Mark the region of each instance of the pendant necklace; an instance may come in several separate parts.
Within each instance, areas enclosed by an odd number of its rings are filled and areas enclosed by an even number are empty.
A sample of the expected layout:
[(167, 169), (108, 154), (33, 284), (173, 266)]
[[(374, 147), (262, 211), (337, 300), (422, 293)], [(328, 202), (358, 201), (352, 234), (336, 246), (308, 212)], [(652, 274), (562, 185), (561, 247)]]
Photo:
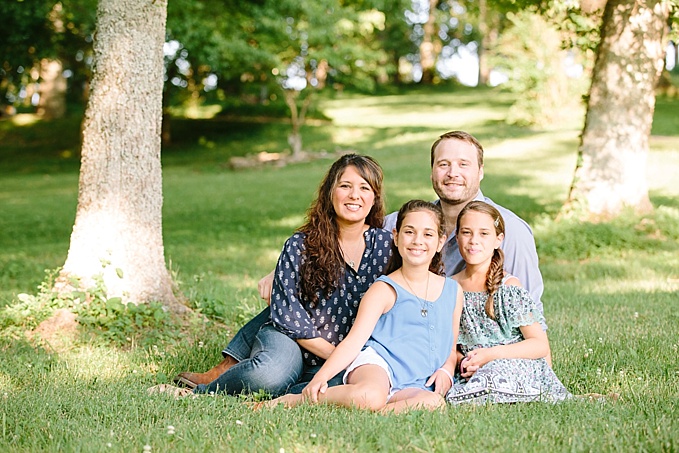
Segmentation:
[[(352, 268), (355, 269), (356, 261), (344, 251), (344, 249), (340, 242), (340, 249), (342, 253), (342, 255), (345, 259), (346, 263)], [(360, 245), (360, 248), (362, 248), (364, 244), (363, 240)], [(362, 258), (362, 252), (359, 257)]]
[(428, 313), (426, 306), (426, 298), (428, 293), (428, 289), (430, 273), (429, 271), (427, 277), (427, 282), (425, 292), (424, 299), (420, 299), (419, 297), (412, 288), (410, 284), (403, 273), (402, 269), (400, 269), (401, 274), (403, 278), (411, 292), (421, 304), (421, 309), (420, 313), (422, 317), (427, 317)]

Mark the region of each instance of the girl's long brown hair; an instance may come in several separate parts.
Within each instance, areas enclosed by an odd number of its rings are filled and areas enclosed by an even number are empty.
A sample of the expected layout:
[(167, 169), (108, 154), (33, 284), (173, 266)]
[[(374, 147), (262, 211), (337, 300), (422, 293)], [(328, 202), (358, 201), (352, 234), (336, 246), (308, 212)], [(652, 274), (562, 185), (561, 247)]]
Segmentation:
[[(410, 200), (404, 204), (398, 212), (396, 226), (396, 235), (400, 231), (403, 221), (408, 213), (422, 211), (427, 211), (432, 213), (438, 224), (438, 233), (440, 238), (445, 235), (445, 218), (441, 208), (438, 204), (433, 203), (421, 200)], [(392, 243), (392, 255), (388, 263), (385, 273), (387, 275), (397, 270), (402, 267), (403, 260), (395, 243)], [(445, 275), (441, 252), (436, 252), (429, 267), (430, 271), (438, 275)]]
[[(499, 248), (494, 251), (486, 277), (486, 288), (489, 294), (488, 298), (485, 305), (485, 312), (491, 319), (495, 319), (494, 306), (494, 295), (501, 285), (504, 277), (504, 252)], [(485, 214), (492, 218), (495, 228), (496, 235), (505, 234), (505, 225), (504, 220), (499, 211), (491, 205), (485, 202), (476, 200), (470, 202), (462, 209), (457, 218), (456, 231), (459, 231), (461, 220), (468, 211), (473, 211)]]
[(374, 194), (374, 203), (364, 223), (372, 227), (382, 228), (385, 213), (384, 200), (382, 192), (383, 174), (380, 166), (372, 157), (353, 154), (346, 154), (335, 161), (319, 186), (317, 198), (313, 201), (307, 213), (307, 222), (297, 230), (305, 234), (304, 249), (300, 270), (300, 279), (301, 299), (308, 301), (310, 307), (314, 307), (322, 297), (328, 297), (337, 287), (346, 267), (339, 245), (339, 230), (332, 198), (334, 190), (347, 167), (353, 166), (359, 174), (370, 186)]

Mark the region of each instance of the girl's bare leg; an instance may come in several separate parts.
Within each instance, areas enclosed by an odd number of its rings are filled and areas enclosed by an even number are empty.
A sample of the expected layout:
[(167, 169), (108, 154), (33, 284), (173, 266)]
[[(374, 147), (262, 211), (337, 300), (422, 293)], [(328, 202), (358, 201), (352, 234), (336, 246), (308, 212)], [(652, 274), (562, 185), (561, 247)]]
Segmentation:
[(272, 408), (277, 406), (280, 404), (284, 404), (284, 407), (289, 408), (294, 407), (300, 404), (304, 401), (302, 394), (287, 394), (271, 400), (266, 401), (262, 401), (254, 405), (253, 409), (258, 410), (262, 408)]
[(445, 399), (439, 394), (426, 390), (414, 388), (407, 388), (395, 393), (381, 412), (386, 413), (400, 413), (412, 409), (422, 409), (433, 410), (445, 406)]
[[(319, 402), (348, 407), (354, 407), (368, 409), (376, 411), (385, 407), (390, 387), (388, 376), (384, 369), (376, 365), (362, 365), (351, 372), (347, 379), (347, 384), (328, 388), (324, 394), (319, 394)], [(306, 401), (302, 395), (287, 394), (275, 399), (255, 404), (255, 409), (266, 407), (274, 407), (281, 403), (287, 408), (293, 407)]]
[(382, 409), (386, 403), (390, 387), (388, 376), (384, 369), (376, 365), (362, 365), (351, 372), (347, 379), (347, 384), (328, 388), (325, 393), (319, 395), (319, 401), (346, 407), (353, 407), (365, 409), (369, 409), (374, 411)]

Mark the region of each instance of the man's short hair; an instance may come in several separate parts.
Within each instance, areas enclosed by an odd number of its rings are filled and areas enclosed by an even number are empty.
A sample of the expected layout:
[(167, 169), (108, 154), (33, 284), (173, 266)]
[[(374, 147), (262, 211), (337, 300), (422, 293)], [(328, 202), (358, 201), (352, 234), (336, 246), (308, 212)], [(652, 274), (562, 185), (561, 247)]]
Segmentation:
[(442, 141), (450, 139), (454, 139), (464, 141), (472, 145), (477, 149), (477, 153), (479, 168), (483, 165), (483, 155), (484, 153), (483, 148), (479, 142), (475, 137), (468, 133), (463, 131), (450, 131), (443, 134), (432, 144), (431, 151), (431, 166), (433, 169), (435, 151), (437, 147)]

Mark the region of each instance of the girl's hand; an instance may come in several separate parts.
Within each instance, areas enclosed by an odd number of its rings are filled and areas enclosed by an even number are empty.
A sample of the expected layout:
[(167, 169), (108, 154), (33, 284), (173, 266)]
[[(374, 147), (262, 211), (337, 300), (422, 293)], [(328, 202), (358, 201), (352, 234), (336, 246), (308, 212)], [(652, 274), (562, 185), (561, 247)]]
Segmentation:
[(445, 396), (452, 386), (451, 376), (444, 371), (439, 369), (433, 373), (425, 384), (426, 388), (434, 384), (434, 392), (439, 394)]
[(473, 366), (469, 364), (470, 360), (469, 361), (468, 357), (465, 357), (461, 360), (460, 365), (460, 372), (461, 376), (468, 379), (469, 378), (475, 374), (479, 367), (477, 366)]
[(304, 401), (309, 401), (313, 403), (317, 403), (318, 401), (319, 394), (324, 394), (328, 387), (327, 381), (320, 379), (315, 378), (303, 389), (302, 394)]
[(461, 371), (461, 375), (466, 378), (470, 377), (481, 367), (487, 363), (495, 359), (492, 348), (479, 348), (472, 351), (470, 351), (460, 364)]

